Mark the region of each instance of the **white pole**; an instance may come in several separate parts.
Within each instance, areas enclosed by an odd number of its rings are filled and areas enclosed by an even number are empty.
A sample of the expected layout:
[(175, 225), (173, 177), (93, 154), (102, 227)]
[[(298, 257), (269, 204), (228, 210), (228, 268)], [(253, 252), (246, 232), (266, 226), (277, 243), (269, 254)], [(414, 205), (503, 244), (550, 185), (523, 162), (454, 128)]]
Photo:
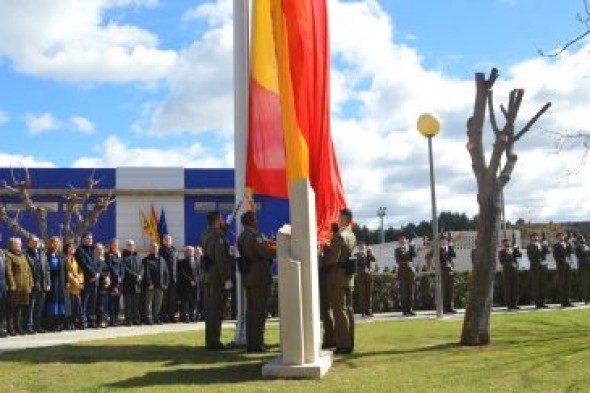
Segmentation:
[[(245, 179), (247, 148), (248, 114), (248, 91), (250, 73), (249, 68), (249, 0), (233, 0), (234, 71), (234, 111), (235, 159), (235, 204), (239, 204), (245, 193)], [(236, 330), (233, 344), (240, 345), (245, 345), (245, 317), (246, 309), (245, 294), (240, 273), (236, 271), (237, 317)], [(242, 232), (240, 217), (246, 204), (244, 203), (236, 214), (236, 237)]]

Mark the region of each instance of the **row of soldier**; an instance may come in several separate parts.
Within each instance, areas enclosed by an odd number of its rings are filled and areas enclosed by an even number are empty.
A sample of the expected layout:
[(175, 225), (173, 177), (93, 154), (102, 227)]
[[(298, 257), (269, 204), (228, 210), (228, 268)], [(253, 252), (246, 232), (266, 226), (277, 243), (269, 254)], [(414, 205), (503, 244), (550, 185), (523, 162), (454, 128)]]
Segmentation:
[[(575, 239), (562, 233), (556, 234), (556, 241), (551, 247), (546, 239), (541, 242), (537, 233), (532, 233), (526, 252), (530, 263), (531, 291), (536, 309), (547, 308), (547, 283), (549, 266), (547, 256), (552, 254), (556, 263), (559, 297), (562, 307), (571, 307), (570, 295), (571, 289), (571, 271), (573, 267), (573, 255), (577, 257), (580, 274), (583, 298), (587, 304), (590, 300), (590, 248), (581, 234)], [(400, 295), (400, 304), (403, 315), (408, 316), (415, 315), (413, 303), (416, 277), (415, 259), (417, 255), (415, 244), (402, 235), (394, 252)], [(518, 293), (519, 283), (518, 279), (519, 263), (522, 253), (518, 246), (512, 244), (510, 240), (504, 238), (502, 247), (498, 252), (498, 263), (502, 268), (505, 306), (510, 310), (518, 310)], [(358, 264), (355, 286), (359, 296), (359, 312), (364, 316), (372, 316), (372, 278), (371, 273), (376, 272), (375, 259), (370, 249), (366, 245), (360, 244), (356, 256)], [(453, 307), (454, 285), (454, 260), (456, 254), (452, 241), (443, 235), (440, 240), (440, 257), (443, 303), (443, 312), (448, 313), (456, 313)], [(472, 252), (472, 260), (475, 254), (475, 248)]]
[(84, 233), (78, 246), (71, 243), (62, 244), (59, 237), (51, 237), (43, 250), (37, 237), (28, 238), (25, 250), (19, 237), (9, 239), (7, 251), (0, 251), (0, 337), (68, 330), (114, 326), (119, 323), (120, 303), (124, 303), (124, 324), (131, 325), (176, 322), (181, 319), (187, 322), (196, 320), (205, 311), (202, 304), (204, 287), (200, 284), (199, 248), (185, 247), (183, 259), (179, 259), (170, 235), (163, 236), (162, 245), (153, 243), (147, 256), (140, 258), (134, 240), (127, 240), (125, 249), (120, 252), (118, 239), (111, 239), (107, 249), (100, 243), (93, 244), (93, 233)]

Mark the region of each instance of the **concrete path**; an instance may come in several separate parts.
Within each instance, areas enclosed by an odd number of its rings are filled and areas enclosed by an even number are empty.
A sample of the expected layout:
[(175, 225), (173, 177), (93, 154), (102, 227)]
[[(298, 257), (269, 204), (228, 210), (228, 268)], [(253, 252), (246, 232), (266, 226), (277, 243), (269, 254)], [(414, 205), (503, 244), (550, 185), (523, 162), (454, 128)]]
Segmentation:
[[(48, 333), (29, 336), (20, 336), (4, 338), (0, 338), (0, 355), (7, 352), (77, 343), (80, 342), (127, 337), (151, 335), (165, 333), (172, 333), (204, 330), (204, 321), (195, 323), (182, 323), (147, 326), (120, 327), (101, 329), (87, 329), (83, 331), (69, 331), (57, 333)], [(356, 316), (357, 323), (372, 323), (382, 321), (390, 321), (416, 319), (426, 320), (431, 319), (436, 319), (436, 311), (417, 311), (417, 315), (413, 317), (405, 317), (399, 312), (375, 314), (375, 317), (364, 318), (359, 315)], [(585, 309), (590, 308), (582, 303), (577, 303), (575, 308), (562, 309), (559, 305), (550, 305), (549, 309), (537, 310), (532, 306), (521, 306), (522, 310), (508, 311), (504, 308), (494, 308), (493, 314), (515, 314), (533, 312), (552, 312)], [(443, 320), (456, 320), (463, 319), (465, 310), (458, 310), (457, 314), (446, 314)], [(235, 321), (226, 321), (223, 328), (235, 328)], [(268, 321), (269, 326), (278, 325), (278, 318), (273, 318)]]

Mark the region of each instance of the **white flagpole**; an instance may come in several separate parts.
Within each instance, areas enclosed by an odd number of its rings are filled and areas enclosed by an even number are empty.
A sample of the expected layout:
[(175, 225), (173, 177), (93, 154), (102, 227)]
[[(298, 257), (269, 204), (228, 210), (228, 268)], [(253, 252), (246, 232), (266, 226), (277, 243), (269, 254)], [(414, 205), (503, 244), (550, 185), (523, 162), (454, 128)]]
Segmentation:
[[(237, 207), (245, 193), (245, 179), (247, 148), (249, 80), (250, 76), (249, 65), (249, 0), (233, 0), (234, 71), (234, 116), (235, 154), (235, 202)], [(245, 345), (246, 341), (245, 328), (245, 319), (246, 307), (245, 294), (240, 273), (236, 271), (237, 317), (236, 330), (234, 340), (234, 345)], [(244, 210), (243, 205), (236, 213), (236, 237), (243, 231), (240, 219), (241, 214)]]

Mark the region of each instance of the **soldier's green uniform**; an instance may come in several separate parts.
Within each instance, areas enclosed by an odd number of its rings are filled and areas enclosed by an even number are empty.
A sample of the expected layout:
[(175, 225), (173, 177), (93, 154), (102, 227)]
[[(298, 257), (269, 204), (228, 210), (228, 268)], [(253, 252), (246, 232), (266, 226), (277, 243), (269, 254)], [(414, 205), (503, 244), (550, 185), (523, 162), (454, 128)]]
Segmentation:
[(512, 249), (508, 246), (500, 250), (498, 254), (498, 258), (501, 265), (502, 265), (503, 271), (504, 299), (506, 306), (509, 310), (518, 309), (518, 258), (522, 256), (521, 252), (516, 248)]
[(560, 300), (562, 307), (567, 307), (572, 306), (569, 300), (571, 280), (571, 267), (568, 260), (573, 252), (571, 245), (564, 241), (560, 241), (553, 246), (553, 255), (557, 265), (558, 283)]
[(579, 243), (576, 247), (576, 254), (578, 261), (578, 266), (581, 284), (583, 299), (587, 305), (590, 301), (590, 247), (586, 243), (584, 239), (581, 239)]
[(328, 278), (329, 268), (325, 267), (323, 261), (325, 256), (321, 257), (319, 271), (319, 286), (320, 308), (320, 317), (322, 322), (323, 330), (322, 348), (334, 348), (335, 346), (334, 320), (329, 306), (328, 291)]
[(400, 300), (402, 311), (404, 315), (415, 315), (413, 310), (415, 275), (415, 269), (413, 265), (413, 258), (416, 256), (413, 247), (402, 246), (395, 249), (395, 259), (398, 266), (397, 273), (400, 289)]
[(334, 318), (336, 353), (350, 353), (354, 347), (354, 317), (352, 305), (352, 292), (354, 284), (354, 275), (346, 274), (345, 266), (353, 251), (356, 245), (356, 238), (349, 225), (339, 231), (332, 239), (327, 257), (324, 260), (324, 265), (328, 270), (327, 276), (328, 302)]
[(363, 316), (372, 316), (372, 278), (372, 272), (374, 268), (375, 258), (369, 251), (365, 252), (359, 252), (357, 255), (357, 273), (355, 279), (355, 291), (357, 291), (359, 295), (359, 301), (360, 311)]
[(227, 295), (225, 289), (225, 282), (230, 279), (230, 271), (232, 264), (232, 258), (229, 251), (229, 244), (223, 230), (210, 227), (203, 232), (201, 238), (201, 242), (205, 256), (209, 259), (210, 265), (206, 273), (205, 278), (206, 316), (206, 347), (212, 349), (219, 349), (223, 347), (220, 339), (223, 314), (227, 299)]
[(456, 256), (455, 250), (451, 245), (446, 247), (440, 247), (441, 283), (442, 281), (443, 303), (444, 312), (455, 312), (452, 305), (454, 293), (454, 265), (453, 260)]
[(530, 262), (531, 287), (533, 299), (537, 308), (545, 308), (548, 306), (545, 304), (546, 296), (548, 267), (547, 265), (546, 256), (549, 252), (547, 245), (542, 245), (537, 241), (533, 241), (527, 248), (527, 255)]
[(260, 351), (264, 349), (264, 332), (268, 301), (271, 294), (272, 277), (271, 266), (276, 255), (276, 251), (267, 246), (261, 234), (253, 228), (245, 226), (243, 232), (239, 235), (238, 244), (241, 256), (246, 258), (248, 267), (247, 271), (243, 277), (243, 281), (246, 291), (246, 300), (247, 304), (246, 313), (246, 333), (247, 349), (251, 351)]

